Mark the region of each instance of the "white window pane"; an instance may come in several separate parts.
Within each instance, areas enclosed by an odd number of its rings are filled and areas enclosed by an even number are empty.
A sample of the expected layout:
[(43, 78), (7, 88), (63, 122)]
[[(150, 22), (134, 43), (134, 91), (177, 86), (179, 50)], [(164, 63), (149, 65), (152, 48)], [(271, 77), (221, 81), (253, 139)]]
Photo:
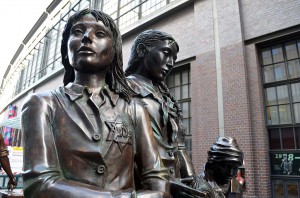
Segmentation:
[(189, 116), (189, 102), (185, 102), (183, 103), (182, 104), (182, 108), (183, 118), (188, 118)]
[(272, 60), (271, 53), (270, 49), (265, 49), (263, 50), (262, 51), (262, 59), (263, 65), (267, 65), (272, 63)]
[(188, 71), (183, 71), (182, 74), (182, 84), (188, 84), (189, 82), (189, 76), (187, 75), (189, 75)]
[(288, 61), (289, 79), (290, 78), (295, 78), (300, 77), (300, 63), (299, 59), (296, 60)]
[(290, 105), (280, 105), (279, 108), (280, 124), (287, 124), (292, 123), (291, 116)]
[(182, 99), (190, 97), (189, 96), (189, 85), (186, 85), (182, 86)]
[(265, 83), (274, 82), (275, 80), (273, 69), (273, 68), (272, 64), (271, 66), (268, 66), (264, 67), (264, 79)]
[(173, 75), (169, 75), (167, 79), (167, 86), (169, 87), (173, 87), (174, 85), (174, 81), (173, 83), (174, 77)]
[(286, 43), (285, 47), (286, 51), (287, 58), (288, 60), (298, 58), (297, 48), (296, 43), (297, 42), (294, 41)]
[(295, 105), (294, 103), (294, 109), (295, 123), (300, 123), (300, 103), (296, 103)]
[(272, 107), (267, 107), (268, 124), (270, 125), (274, 125), (279, 124), (278, 111), (277, 106), (270, 106)]
[(180, 73), (176, 74), (175, 74), (174, 78), (175, 82), (175, 86), (179, 86), (181, 84), (180, 77)]
[(273, 63), (282, 62), (284, 60), (283, 55), (282, 47), (279, 45), (272, 48), (273, 62)]
[(295, 84), (291, 84), (292, 93), (293, 101), (294, 102), (300, 102), (300, 83), (293, 83)]
[(181, 99), (180, 95), (181, 97), (180, 88), (181, 87), (175, 87), (174, 90), (175, 91), (174, 96), (176, 100), (177, 100)]
[(275, 87), (270, 87), (272, 88), (267, 88), (266, 91), (266, 105), (276, 105), (277, 103), (276, 98), (276, 94)]
[(183, 120), (183, 124), (186, 130), (186, 134), (190, 134), (190, 129), (189, 126), (190, 128), (189, 123), (189, 119), (188, 118), (184, 118)]
[(285, 85), (276, 87), (277, 89), (278, 104), (284, 104), (289, 102), (288, 92), (288, 88), (287, 85)]
[(275, 73), (275, 77), (276, 81), (285, 80), (287, 79), (285, 67), (285, 64), (283, 63), (278, 63), (280, 64), (275, 64), (274, 67)]

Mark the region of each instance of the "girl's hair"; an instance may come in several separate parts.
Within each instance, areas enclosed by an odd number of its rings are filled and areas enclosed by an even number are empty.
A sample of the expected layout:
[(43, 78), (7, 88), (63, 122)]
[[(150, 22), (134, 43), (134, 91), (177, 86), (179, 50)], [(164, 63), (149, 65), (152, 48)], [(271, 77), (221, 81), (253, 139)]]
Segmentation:
[(62, 63), (65, 69), (65, 72), (63, 82), (66, 86), (69, 82), (73, 82), (75, 79), (75, 73), (74, 68), (70, 65), (68, 55), (68, 47), (67, 45), (70, 34), (70, 31), (74, 23), (81, 19), (85, 15), (90, 14), (95, 17), (96, 21), (102, 21), (105, 26), (110, 28), (113, 36), (113, 46), (115, 54), (114, 53), (113, 61), (106, 75), (106, 83), (109, 85), (110, 89), (116, 93), (123, 95), (128, 102), (132, 96), (132, 92), (126, 82), (123, 70), (122, 47), (122, 42), (121, 35), (115, 23), (112, 18), (108, 15), (100, 11), (96, 10), (88, 9), (84, 9), (84, 10), (77, 12), (70, 17), (67, 22), (65, 26), (63, 31), (61, 45), (61, 49)]
[(177, 43), (173, 37), (169, 34), (168, 33), (156, 30), (146, 30), (137, 36), (134, 41), (131, 49), (131, 53), (128, 65), (125, 71), (125, 75), (128, 76), (135, 73), (140, 65), (140, 61), (144, 58), (143, 57), (139, 57), (137, 51), (137, 46), (142, 43), (149, 49), (153, 46), (162, 41), (167, 40), (174, 42), (177, 48), (177, 52), (179, 52), (179, 47)]

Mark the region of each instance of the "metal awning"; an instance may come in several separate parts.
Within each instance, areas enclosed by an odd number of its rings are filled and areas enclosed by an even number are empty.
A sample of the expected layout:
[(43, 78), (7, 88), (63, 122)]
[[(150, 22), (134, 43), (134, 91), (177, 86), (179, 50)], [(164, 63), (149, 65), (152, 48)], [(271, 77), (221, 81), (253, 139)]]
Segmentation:
[(21, 117), (20, 116), (16, 116), (16, 117), (5, 120), (4, 121), (0, 123), (0, 127), (4, 126), (5, 127), (10, 127), (16, 129), (21, 129), (21, 119), (20, 121)]

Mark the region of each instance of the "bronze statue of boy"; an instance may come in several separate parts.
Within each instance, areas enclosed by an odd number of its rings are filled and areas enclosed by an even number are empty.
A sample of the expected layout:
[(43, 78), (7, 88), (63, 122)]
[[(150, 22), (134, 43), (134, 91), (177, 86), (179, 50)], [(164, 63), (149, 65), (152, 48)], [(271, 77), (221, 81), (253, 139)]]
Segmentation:
[[(238, 169), (243, 163), (243, 153), (240, 149), (235, 139), (231, 137), (219, 137), (213, 144), (208, 152), (208, 159), (206, 165), (205, 163), (205, 168), (204, 173), (199, 174), (199, 179), (197, 188), (201, 190), (210, 192), (210, 198), (223, 198), (228, 197), (228, 195), (231, 191), (231, 182), (233, 178), (234, 180)], [(241, 195), (242, 192), (241, 185), (237, 192)]]

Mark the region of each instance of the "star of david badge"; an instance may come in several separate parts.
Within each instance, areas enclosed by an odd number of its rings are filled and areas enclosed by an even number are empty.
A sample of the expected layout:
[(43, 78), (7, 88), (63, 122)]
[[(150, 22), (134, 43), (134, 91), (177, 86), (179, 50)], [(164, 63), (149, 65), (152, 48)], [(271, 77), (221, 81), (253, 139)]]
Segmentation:
[(110, 131), (107, 138), (108, 141), (113, 141), (117, 143), (119, 148), (121, 152), (122, 153), (125, 148), (126, 144), (132, 144), (131, 133), (126, 126), (122, 121), (121, 117), (118, 115), (114, 121), (105, 121), (105, 122), (108, 127)]

